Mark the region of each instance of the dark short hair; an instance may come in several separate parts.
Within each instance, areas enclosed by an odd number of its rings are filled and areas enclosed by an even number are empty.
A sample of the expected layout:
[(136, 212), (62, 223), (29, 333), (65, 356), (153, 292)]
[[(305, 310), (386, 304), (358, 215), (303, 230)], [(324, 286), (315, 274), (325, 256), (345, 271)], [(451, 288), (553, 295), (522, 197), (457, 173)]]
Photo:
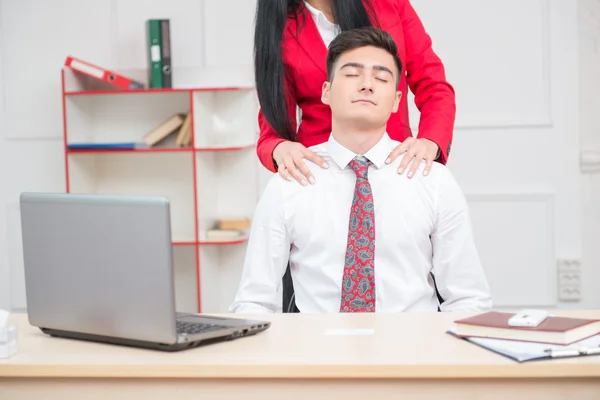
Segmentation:
[(333, 39), (329, 46), (326, 62), (328, 82), (332, 82), (334, 65), (342, 54), (348, 51), (363, 47), (370, 46), (382, 49), (386, 51), (393, 56), (398, 72), (397, 83), (398, 85), (402, 71), (402, 63), (398, 55), (398, 48), (396, 42), (390, 34), (380, 29), (373, 27), (367, 27), (363, 28), (358, 28), (342, 32)]

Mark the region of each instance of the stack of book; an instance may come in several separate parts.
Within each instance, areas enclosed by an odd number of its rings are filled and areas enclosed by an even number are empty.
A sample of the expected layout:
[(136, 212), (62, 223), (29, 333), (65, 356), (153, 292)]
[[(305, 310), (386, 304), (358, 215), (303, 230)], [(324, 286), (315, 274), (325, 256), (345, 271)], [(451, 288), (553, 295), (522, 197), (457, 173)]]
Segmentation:
[(210, 241), (227, 241), (239, 239), (246, 236), (251, 224), (250, 219), (244, 218), (238, 219), (221, 219), (217, 220), (213, 228), (206, 231), (206, 239)]
[(525, 326), (516, 326), (509, 324), (509, 319), (517, 313), (499, 312), (492, 311), (454, 321), (454, 325), (448, 333), (519, 362), (562, 357), (571, 357), (589, 355), (600, 355), (600, 320), (593, 319), (573, 318), (549, 315), (538, 325), (529, 327)]

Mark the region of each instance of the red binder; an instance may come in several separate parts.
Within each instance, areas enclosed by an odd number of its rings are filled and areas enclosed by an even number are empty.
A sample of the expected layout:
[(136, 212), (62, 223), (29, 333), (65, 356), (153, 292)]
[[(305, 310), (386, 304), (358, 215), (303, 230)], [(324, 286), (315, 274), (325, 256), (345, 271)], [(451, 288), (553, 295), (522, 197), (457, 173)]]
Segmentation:
[(68, 56), (65, 62), (65, 66), (86, 75), (120, 88), (125, 89), (144, 89), (145, 85), (142, 83), (112, 71), (100, 67), (72, 56)]

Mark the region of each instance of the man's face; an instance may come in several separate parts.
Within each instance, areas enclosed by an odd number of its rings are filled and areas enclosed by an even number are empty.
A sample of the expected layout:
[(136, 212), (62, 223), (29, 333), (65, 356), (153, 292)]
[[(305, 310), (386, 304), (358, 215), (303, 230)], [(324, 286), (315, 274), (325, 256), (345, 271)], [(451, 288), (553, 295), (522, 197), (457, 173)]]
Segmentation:
[(336, 62), (331, 82), (324, 82), (322, 96), (323, 103), (329, 105), (332, 111), (332, 116), (337, 122), (345, 124), (352, 123), (355, 127), (364, 129), (381, 127), (386, 124), (392, 112), (397, 112), (401, 94), (397, 89), (397, 76), (398, 72), (393, 57), (384, 50), (369, 46), (351, 50), (341, 55)]

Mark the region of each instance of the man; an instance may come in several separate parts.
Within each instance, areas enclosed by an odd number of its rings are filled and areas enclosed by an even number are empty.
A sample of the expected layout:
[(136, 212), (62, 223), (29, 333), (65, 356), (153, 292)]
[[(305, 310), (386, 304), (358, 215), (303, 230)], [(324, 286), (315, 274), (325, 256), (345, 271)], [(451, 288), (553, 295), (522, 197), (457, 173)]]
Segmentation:
[(277, 291), (289, 260), (294, 283), (296, 305), (301, 312), (375, 312), (437, 311), (438, 305), (431, 273), (435, 275), (437, 287), (444, 301), (440, 306), (441, 311), (468, 310), (485, 310), (491, 307), (489, 287), (475, 247), (465, 198), (449, 170), (436, 162), (427, 178), (417, 173), (412, 180), (396, 173), (402, 157), (389, 164), (385, 158), (397, 144), (386, 133), (386, 123), (391, 113), (397, 111), (401, 94), (397, 89), (402, 68), (394, 41), (389, 34), (374, 28), (362, 28), (339, 34), (330, 45), (327, 60), (328, 81), (322, 86), (322, 101), (332, 109), (332, 132), (328, 142), (310, 148), (327, 160), (330, 168), (324, 169), (306, 161), (317, 181), (314, 185), (304, 186), (275, 174), (268, 183), (256, 209), (239, 289), (230, 310), (239, 313), (276, 312), (278, 301)]

